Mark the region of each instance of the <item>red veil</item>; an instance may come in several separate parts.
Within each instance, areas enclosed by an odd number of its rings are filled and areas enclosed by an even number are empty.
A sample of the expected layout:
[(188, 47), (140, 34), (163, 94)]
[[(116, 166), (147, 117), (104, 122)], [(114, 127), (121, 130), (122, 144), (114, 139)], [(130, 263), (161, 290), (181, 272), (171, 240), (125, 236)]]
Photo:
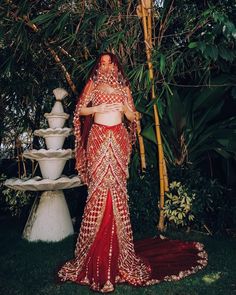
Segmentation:
[[(77, 100), (73, 121), (75, 138), (75, 157), (76, 161), (75, 168), (79, 173), (82, 181), (86, 184), (88, 184), (87, 168), (87, 162), (86, 151), (89, 132), (93, 123), (93, 115), (81, 116), (78, 114), (83, 106), (92, 106), (94, 84), (96, 84), (97, 79), (98, 71), (100, 64), (101, 57), (104, 55), (109, 55), (113, 64), (117, 67), (117, 80), (119, 84), (124, 87), (127, 86), (129, 90), (128, 93), (128, 103), (132, 111), (136, 111), (132, 97), (130, 89), (130, 84), (128, 80), (125, 76), (124, 72), (117, 58), (114, 54), (105, 52), (100, 55), (97, 60), (95, 65), (92, 70), (81, 94)], [(135, 120), (131, 122), (124, 117), (124, 122), (129, 134), (129, 142), (131, 146), (136, 142), (136, 129), (137, 125)]]

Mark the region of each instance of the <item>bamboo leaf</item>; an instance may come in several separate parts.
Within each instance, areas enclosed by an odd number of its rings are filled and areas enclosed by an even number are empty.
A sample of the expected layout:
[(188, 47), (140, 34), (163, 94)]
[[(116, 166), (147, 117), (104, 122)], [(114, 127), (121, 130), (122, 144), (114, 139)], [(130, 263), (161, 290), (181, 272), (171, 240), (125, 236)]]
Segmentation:
[(206, 49), (204, 50), (204, 54), (205, 56), (210, 58), (214, 60), (212, 61), (216, 61), (218, 57), (218, 48), (214, 45), (206, 45)]
[(156, 136), (155, 133), (153, 123), (151, 126), (147, 127), (144, 128), (141, 133), (142, 136), (156, 144), (157, 144)]
[(165, 68), (165, 56), (162, 54), (160, 54), (160, 70), (162, 74), (164, 74)]
[(41, 25), (47, 23), (53, 19), (55, 18), (56, 14), (56, 12), (52, 11), (44, 14), (42, 14), (31, 20), (32, 23), (37, 25)]
[(192, 42), (188, 44), (188, 48), (192, 49), (198, 47), (198, 42)]

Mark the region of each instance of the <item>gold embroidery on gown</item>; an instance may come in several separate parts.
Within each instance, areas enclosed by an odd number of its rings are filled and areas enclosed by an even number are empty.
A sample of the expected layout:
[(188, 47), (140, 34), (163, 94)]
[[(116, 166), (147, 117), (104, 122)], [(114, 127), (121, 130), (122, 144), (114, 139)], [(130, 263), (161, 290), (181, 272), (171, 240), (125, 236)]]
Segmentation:
[[(82, 221), (80, 230), (75, 249), (75, 258), (65, 263), (58, 273), (58, 275), (62, 281), (70, 280), (85, 285), (89, 285), (91, 289), (105, 293), (113, 291), (115, 283), (119, 283), (126, 282), (132, 285), (140, 286), (151, 285), (160, 282), (160, 280), (152, 277), (152, 270), (150, 264), (135, 253), (128, 203), (129, 197), (127, 193), (127, 169), (132, 146), (131, 137), (124, 123), (110, 126), (94, 123), (90, 130), (86, 150), (83, 150), (79, 144), (76, 146), (77, 158), (86, 153), (86, 163), (78, 161), (77, 165), (83, 166), (83, 179), (88, 185), (88, 195)], [(109, 251), (100, 253), (96, 256), (92, 253), (96, 253), (96, 245), (94, 242), (97, 237), (102, 238), (98, 233), (102, 226), (102, 222), (109, 203), (111, 201), (112, 210), (111, 221), (111, 233), (109, 237)], [(89, 96), (85, 96), (77, 107), (76, 112), (79, 112), (80, 108), (92, 101), (99, 104), (102, 101), (121, 101), (125, 98), (120, 94), (109, 94), (98, 91), (93, 91)], [(202, 258), (197, 262), (200, 264), (188, 270), (181, 271), (178, 275), (165, 276), (164, 280), (176, 280), (195, 272), (199, 269), (203, 268), (207, 263), (207, 255), (203, 248), (202, 244), (196, 242), (195, 246), (199, 251), (198, 255)], [(78, 144), (81, 138), (79, 117), (75, 115), (74, 122), (76, 128), (75, 132)], [(105, 255), (108, 262), (106, 272), (106, 280), (102, 282), (100, 279), (104, 266), (101, 262)], [(115, 256), (118, 252), (117, 267), (116, 273), (111, 267), (111, 265), (115, 260)], [(119, 251), (115, 251), (112, 247), (116, 241), (117, 238)], [(130, 107), (135, 111), (133, 103), (129, 97)], [(95, 268), (91, 270), (91, 263), (95, 263)]]

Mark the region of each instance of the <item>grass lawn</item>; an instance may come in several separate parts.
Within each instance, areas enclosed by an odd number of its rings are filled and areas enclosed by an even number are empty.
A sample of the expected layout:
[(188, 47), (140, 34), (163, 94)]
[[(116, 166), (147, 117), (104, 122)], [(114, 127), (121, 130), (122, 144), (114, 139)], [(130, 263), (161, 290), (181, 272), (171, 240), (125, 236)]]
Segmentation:
[[(43, 242), (31, 243), (21, 238), (23, 227), (22, 222), (15, 219), (1, 220), (0, 227), (0, 295), (6, 295), (10, 294), (19, 295), (67, 295), (100, 294), (89, 290), (88, 286), (81, 286), (71, 282), (65, 282), (61, 284), (56, 284), (54, 279), (57, 266), (67, 260), (73, 257), (74, 247), (77, 235), (71, 236), (58, 243), (47, 243)], [(195, 233), (188, 234), (181, 232), (171, 232), (164, 234), (169, 237), (187, 240), (195, 240), (204, 243), (209, 256), (209, 262), (207, 267), (199, 272), (177, 282), (163, 282), (154, 286), (144, 287), (134, 287), (127, 285), (116, 285), (116, 291), (110, 294), (138, 294), (180, 295), (221, 294), (227, 295), (236, 294), (236, 240), (223, 237), (211, 237)]]

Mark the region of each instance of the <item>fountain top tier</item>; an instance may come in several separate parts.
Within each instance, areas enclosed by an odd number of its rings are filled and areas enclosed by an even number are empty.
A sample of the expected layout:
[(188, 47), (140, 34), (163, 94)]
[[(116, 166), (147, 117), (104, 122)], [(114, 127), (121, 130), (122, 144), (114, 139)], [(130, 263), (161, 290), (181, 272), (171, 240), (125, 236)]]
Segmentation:
[(69, 114), (65, 113), (61, 102), (68, 94), (69, 93), (65, 90), (61, 88), (57, 88), (53, 90), (53, 92), (56, 98), (56, 101), (50, 113), (45, 113), (44, 115), (48, 122), (50, 128), (63, 128), (64, 125), (66, 120), (69, 118)]
[(38, 150), (34, 149), (26, 151), (22, 154), (26, 158), (33, 159), (38, 161), (43, 178), (51, 179), (54, 180), (60, 178), (62, 172), (64, 168), (66, 161), (74, 157), (74, 152), (70, 149), (62, 149), (66, 137), (70, 135), (72, 128), (64, 127), (65, 121), (69, 118), (69, 114), (65, 113), (63, 107), (62, 103), (62, 99), (68, 95), (67, 91), (61, 88), (57, 88), (53, 90), (53, 92), (56, 98), (56, 101), (50, 113), (45, 113), (44, 116), (48, 119), (49, 128), (45, 129), (39, 129), (34, 131), (34, 135), (38, 136), (42, 136), (45, 140), (47, 149), (42, 148)]
[(43, 129), (38, 129), (34, 131), (34, 135), (37, 136), (45, 138), (47, 149), (57, 150), (62, 149), (63, 143), (64, 145), (65, 138), (72, 134), (72, 128), (63, 127), (65, 123), (65, 121), (69, 118), (69, 114), (65, 113), (63, 107), (61, 100), (64, 98), (68, 95), (67, 91), (61, 88), (57, 88), (52, 91), (56, 97), (56, 101), (50, 113), (45, 113), (44, 115), (47, 119), (48, 120), (49, 128)]

